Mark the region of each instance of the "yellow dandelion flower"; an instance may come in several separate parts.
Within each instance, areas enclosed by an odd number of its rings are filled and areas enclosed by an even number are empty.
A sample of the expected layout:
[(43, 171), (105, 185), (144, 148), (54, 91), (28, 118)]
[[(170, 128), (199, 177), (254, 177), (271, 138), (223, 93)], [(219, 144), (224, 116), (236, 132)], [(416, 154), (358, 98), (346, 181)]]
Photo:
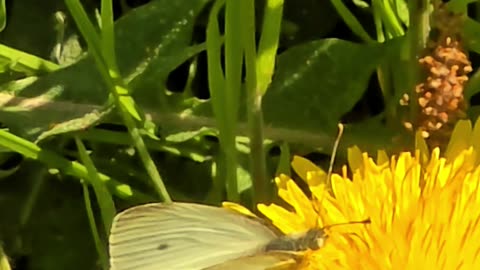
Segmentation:
[[(276, 181), (279, 191), (279, 196), (292, 207), (286, 208), (274, 204), (268, 205), (259, 204), (258, 209), (280, 229), (285, 233), (299, 232), (332, 224), (369, 219), (371, 223), (363, 225), (355, 224), (328, 228), (328, 237), (323, 248), (306, 252), (300, 269), (310, 270), (321, 269), (480, 269), (480, 167), (477, 160), (480, 134), (480, 121), (473, 128), (464, 122), (458, 125), (446, 152), (449, 156), (442, 157), (439, 150), (435, 149), (430, 153), (427, 162), (422, 161), (419, 149), (414, 155), (405, 152), (389, 158), (384, 152), (379, 152), (376, 161), (355, 147), (349, 151), (349, 163), (352, 173), (351, 179), (347, 177), (347, 168), (343, 167), (343, 173), (331, 175), (332, 190), (327, 189), (326, 174), (306, 159), (295, 157), (292, 163), (294, 170), (308, 183), (312, 195), (309, 199), (291, 179), (284, 175), (277, 177)], [(460, 138), (461, 142), (454, 142)]]

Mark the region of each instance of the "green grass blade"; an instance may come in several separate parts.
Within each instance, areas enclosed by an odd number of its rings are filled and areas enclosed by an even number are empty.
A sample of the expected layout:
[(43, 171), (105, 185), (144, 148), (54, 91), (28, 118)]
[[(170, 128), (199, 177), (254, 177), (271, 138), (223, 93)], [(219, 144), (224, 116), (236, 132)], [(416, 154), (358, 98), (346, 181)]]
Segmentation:
[(107, 235), (116, 212), (115, 206), (110, 193), (104, 184), (100, 179), (99, 175), (93, 163), (93, 162), (89, 156), (85, 147), (81, 140), (76, 137), (75, 142), (77, 146), (80, 158), (82, 162), (86, 167), (88, 172), (89, 178), (88, 183), (92, 186), (96, 196), (102, 218), (102, 223), (104, 226), (104, 231)]
[(355, 17), (351, 11), (346, 7), (342, 0), (330, 0), (332, 4), (335, 8), (344, 21), (349, 27), (352, 31), (355, 34), (360, 37), (363, 41), (368, 42), (373, 42), (373, 40), (368, 34), (361, 24)]
[(168, 192), (163, 182), (157, 169), (155, 164), (151, 158), (149, 154), (144, 141), (140, 133), (140, 129), (136, 128), (132, 118), (128, 117), (124, 117), (124, 122), (129, 129), (129, 132), (132, 138), (134, 144), (138, 152), (139, 156), (143, 163), (145, 168), (151, 179), (157, 192), (160, 196), (163, 201), (168, 203), (172, 201)]
[(224, 4), (225, 0), (217, 0), (214, 5), (209, 15), (209, 18), (207, 26), (206, 40), (207, 48), (208, 80), (213, 109), (218, 122), (218, 126), (222, 125), (227, 120), (219, 119), (226, 117), (220, 114), (224, 105), (222, 102), (224, 93), (225, 81), (221, 64), (221, 48), (222, 44), (217, 17), (220, 10)]
[[(227, 105), (224, 102), (226, 93), (225, 92), (225, 79), (223, 73), (221, 55), (222, 38), (221, 37), (217, 18), (221, 8), (225, 5), (225, 0), (217, 0), (214, 4), (210, 12), (206, 32), (207, 57), (208, 73), (208, 82), (211, 95), (212, 108), (216, 119), (216, 125), (219, 130), (226, 130), (227, 128), (226, 124), (228, 121), (225, 114), (221, 113), (227, 110), (223, 108)], [(227, 184), (227, 167), (224, 161), (225, 153), (221, 151), (218, 157), (220, 161), (216, 163), (213, 185), (213, 190), (210, 192), (209, 197), (211, 201), (221, 200), (221, 194), (223, 193), (223, 189)], [(227, 138), (225, 132), (219, 132), (219, 138), (222, 150)], [(229, 192), (234, 194), (236, 190), (231, 191)]]
[(405, 32), (398, 17), (393, 9), (392, 5), (388, 1), (378, 0), (374, 0), (373, 6), (379, 7), (375, 10), (380, 14), (385, 27), (385, 32), (389, 35), (395, 37), (401, 36), (405, 34)]
[(0, 0), (0, 32), (1, 32), (5, 29), (7, 22), (7, 16), (6, 9), (5, 0)]
[(226, 115), (225, 121), (221, 126), (219, 132), (225, 134), (220, 138), (223, 138), (223, 149), (225, 156), (227, 195), (228, 200), (238, 202), (240, 198), (238, 188), (237, 170), (238, 162), (236, 144), (235, 139), (237, 127), (239, 105), (241, 85), (241, 77), (243, 61), (243, 49), (241, 37), (237, 34), (242, 32), (243, 17), (240, 11), (242, 3), (236, 0), (226, 0), (225, 11), (225, 86), (224, 105), (220, 114)]
[(115, 49), (114, 25), (114, 18), (112, 4), (112, 0), (101, 0), (101, 36), (102, 46), (103, 55), (107, 64), (107, 66), (112, 67), (117, 67), (115, 52), (114, 47)]
[(279, 37), (280, 36), (284, 1), (282, 0), (267, 0), (263, 20), (262, 30), (259, 45), (257, 60), (256, 62), (257, 82), (258, 91), (263, 95), (266, 91), (271, 82), (274, 71), (275, 61), (278, 47)]
[(22, 51), (17, 50), (4, 45), (0, 44), (0, 59), (3, 58), (8, 60), (12, 62), (13, 66), (11, 67), (13, 70), (17, 70), (16, 66), (19, 66), (19, 71), (26, 70), (33, 73), (37, 73), (40, 71), (44, 71), (51, 72), (55, 71), (59, 69), (58, 65), (54, 63), (31, 54), (26, 53)]
[[(425, 48), (427, 44), (428, 33), (427, 29), (429, 29), (429, 13), (428, 9), (430, 0), (419, 0), (417, 1), (410, 1), (408, 6), (410, 19), (409, 27), (407, 36), (408, 38), (404, 48), (404, 60), (406, 60), (408, 64), (408, 68), (406, 73), (407, 89), (410, 89), (410, 97), (415, 97), (416, 95), (415, 88), (420, 72), (419, 73), (418, 57)], [(416, 102), (412, 102), (409, 107), (410, 111), (410, 123), (416, 123), (418, 105)]]
[(92, 208), (88, 187), (87, 183), (82, 183), (83, 189), (83, 193), (86, 211), (89, 222), (89, 225), (91, 230), (95, 245), (96, 250), (100, 260), (102, 267), (102, 269), (107, 270), (109, 269), (108, 255), (107, 254), (106, 249), (101, 240), (96, 224), (95, 219)]
[[(111, 3), (107, 2), (102, 2), (102, 7), (105, 13), (102, 17), (102, 23), (106, 23), (106, 28), (103, 28), (102, 34), (106, 33), (106, 36), (99, 37), (93, 25), (88, 18), (84, 9), (79, 0), (65, 0), (68, 7), (80, 31), (84, 37), (100, 72), (117, 106), (120, 115), (131, 136), (134, 145), (149, 175), (160, 198), (165, 202), (171, 202), (171, 198), (155, 165), (149, 154), (139, 130), (135, 121), (141, 121), (142, 119), (136, 108), (134, 100), (129, 94), (130, 91), (125, 86), (123, 80), (120, 76), (115, 62), (115, 50), (113, 38), (114, 29), (113, 28), (113, 17), (111, 9)], [(106, 39), (111, 39), (104, 42), (100, 42)]]
[(25, 228), (31, 216), (32, 212), (38, 201), (39, 196), (42, 189), (42, 187), (45, 182), (48, 171), (43, 164), (39, 163), (35, 165), (39, 167), (35, 172), (34, 179), (29, 193), (23, 203), (23, 206), (20, 212), (19, 223), (19, 228)]
[(11, 266), (10, 265), (7, 257), (3, 250), (2, 246), (0, 244), (0, 270), (11, 270)]
[[(81, 164), (75, 161), (70, 161), (55, 153), (41, 148), (33, 143), (22, 138), (16, 136), (4, 130), (0, 130), (0, 146), (16, 152), (28, 158), (40, 161), (51, 167), (56, 168), (64, 172), (65, 174), (74, 176), (80, 179), (88, 179), (89, 176), (86, 168)], [(105, 182), (113, 193), (121, 198), (137, 199), (140, 201), (150, 200), (150, 197), (140, 192), (133, 190), (130, 186), (118, 182), (106, 175), (100, 174), (99, 176), (101, 181)]]
[(373, 16), (375, 27), (377, 37), (377, 41), (381, 43), (385, 42), (386, 40), (385, 34), (383, 28), (383, 24), (381, 12), (381, 5), (379, 5), (379, 1), (374, 0), (372, 3), (373, 15)]
[(250, 164), (254, 195), (254, 200), (256, 203), (269, 201), (272, 194), (266, 171), (266, 159), (264, 145), (262, 103), (262, 97), (270, 84), (275, 62), (275, 57), (278, 46), (278, 42), (282, 13), (283, 1), (275, 0), (267, 0), (261, 39), (260, 37), (259, 53), (257, 57), (256, 51), (255, 30), (255, 3), (251, 0), (242, 1), (243, 27), (242, 36), (245, 53), (245, 63), (246, 73), (245, 86), (247, 94), (247, 99), (246, 103), (250, 142)]

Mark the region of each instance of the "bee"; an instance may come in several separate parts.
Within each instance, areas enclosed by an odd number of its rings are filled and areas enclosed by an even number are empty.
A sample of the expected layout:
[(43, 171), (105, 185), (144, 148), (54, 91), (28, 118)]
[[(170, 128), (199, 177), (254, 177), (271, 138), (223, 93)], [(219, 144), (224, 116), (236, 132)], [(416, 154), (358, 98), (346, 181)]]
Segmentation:
[(114, 219), (109, 239), (110, 270), (225, 270), (229, 269), (244, 270), (281, 270), (293, 269), (301, 259), (299, 252), (309, 249), (317, 249), (322, 247), (326, 237), (324, 230), (315, 228), (303, 233), (288, 235), (284, 235), (277, 229), (260, 218), (244, 215), (230, 209), (198, 204), (176, 202), (171, 204), (161, 203), (153, 203), (132, 207), (118, 214)]

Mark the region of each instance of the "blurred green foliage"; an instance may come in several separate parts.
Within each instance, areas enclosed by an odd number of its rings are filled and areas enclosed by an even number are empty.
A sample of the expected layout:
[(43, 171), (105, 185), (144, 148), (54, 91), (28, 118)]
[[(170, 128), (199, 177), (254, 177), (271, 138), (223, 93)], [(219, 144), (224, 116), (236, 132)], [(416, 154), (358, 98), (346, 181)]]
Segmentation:
[[(270, 180), (279, 172), (290, 173), (288, 166), (291, 154), (308, 155), (321, 164), (327, 164), (339, 121), (347, 124), (339, 149), (340, 165), (349, 146), (358, 145), (364, 150), (373, 152), (380, 147), (391, 151), (406, 147), (405, 141), (397, 139), (403, 135), (397, 101), (410, 87), (416, 71), (410, 59), (405, 59), (405, 51), (416, 50), (406, 33), (416, 32), (415, 41), (425, 37), (428, 26), (419, 24), (421, 18), (429, 15), (428, 9), (408, 6), (406, 0), (382, 1), (291, 0), (279, 1), (252, 1), (256, 7), (238, 4), (239, 13), (226, 16), (222, 1), (200, 0), (103, 1), (97, 0), (65, 1), (80, 4), (87, 14), (83, 26), (62, 1), (0, 1), (0, 227), (0, 242), (15, 269), (55, 270), (72, 269), (103, 269), (106, 264), (98, 259), (98, 250), (106, 247), (109, 226), (115, 205), (117, 210), (139, 203), (158, 200), (158, 182), (151, 182), (156, 169), (173, 200), (218, 204), (223, 200), (236, 199), (251, 207), (255, 201), (252, 191), (258, 178), (252, 176), (257, 169)], [(468, 17), (463, 28), (466, 48), (474, 54), (480, 53), (480, 25), (474, 15)], [(480, 75), (476, 72), (466, 89), (467, 98), (472, 98), (470, 114), (475, 118), (479, 111), (474, 99), (479, 90)], [(450, 1), (454, 11), (480, 10), (480, 5), (467, 0)], [(255, 153), (259, 153), (265, 168), (255, 167)], [(114, 32), (109, 33), (109, 22), (115, 19)], [(126, 99), (129, 103), (125, 111), (120, 108)], [(250, 146), (255, 139), (263, 145)], [(113, 2), (113, 14), (107, 11)], [(280, 28), (277, 20), (283, 12)], [(216, 5), (218, 14), (210, 13)], [(95, 27), (88, 33), (88, 23)], [(255, 107), (256, 97), (262, 102)], [(234, 177), (234, 183), (224, 179)], [(479, 65), (473, 57), (474, 68)]]

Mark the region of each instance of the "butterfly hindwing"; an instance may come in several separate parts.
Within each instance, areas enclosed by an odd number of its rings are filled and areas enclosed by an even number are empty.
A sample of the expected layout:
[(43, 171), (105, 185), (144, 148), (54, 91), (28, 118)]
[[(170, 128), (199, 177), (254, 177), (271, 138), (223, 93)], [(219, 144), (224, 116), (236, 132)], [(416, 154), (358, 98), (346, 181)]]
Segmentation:
[(230, 210), (217, 207), (188, 203), (174, 203), (170, 204), (158, 203), (153, 203), (130, 208), (116, 216), (113, 223), (109, 241), (111, 270), (158, 270), (162, 269), (179, 270), (196, 270), (205, 269), (238, 258), (252, 255), (262, 250), (265, 245), (277, 237), (276, 233), (255, 219), (241, 215)]

